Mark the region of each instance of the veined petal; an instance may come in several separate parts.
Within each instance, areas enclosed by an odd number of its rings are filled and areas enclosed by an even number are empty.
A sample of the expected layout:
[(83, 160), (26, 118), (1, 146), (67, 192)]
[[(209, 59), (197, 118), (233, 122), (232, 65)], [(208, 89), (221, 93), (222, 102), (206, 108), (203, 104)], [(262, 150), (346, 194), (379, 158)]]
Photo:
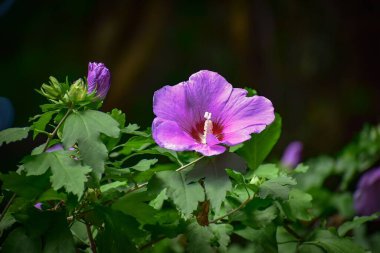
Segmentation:
[(155, 118), (153, 122), (152, 131), (153, 137), (159, 146), (177, 151), (192, 150), (195, 145), (197, 145), (196, 141), (175, 122), (167, 120), (163, 120), (159, 118)]
[(233, 146), (241, 143), (251, 138), (250, 133), (247, 131), (244, 130), (240, 131), (224, 134), (223, 140), (223, 144), (225, 144), (229, 146)]
[(243, 89), (235, 88), (232, 93), (231, 97), (225, 106), (219, 118), (218, 119), (221, 125), (223, 125), (223, 131), (225, 134), (232, 133), (238, 131), (245, 130), (251, 133), (258, 133), (265, 129), (265, 127), (273, 122), (275, 117), (274, 113), (274, 109), (271, 101), (264, 97), (260, 96), (246, 97), (247, 92)]
[(192, 120), (190, 116), (191, 112), (190, 107), (186, 104), (185, 91), (187, 83), (183, 82), (174, 86), (165, 86), (155, 92), (153, 98), (153, 108), (154, 114), (162, 120), (167, 120), (176, 122), (179, 126), (188, 132), (191, 132), (192, 124)]
[(189, 80), (186, 86), (186, 102), (191, 108), (193, 119), (199, 121), (203, 120), (205, 112), (209, 112), (213, 115), (212, 118), (217, 118), (222, 109), (229, 99), (231, 95), (233, 89), (232, 85), (227, 82), (222, 76), (215, 72), (204, 70), (202, 70), (190, 76)]

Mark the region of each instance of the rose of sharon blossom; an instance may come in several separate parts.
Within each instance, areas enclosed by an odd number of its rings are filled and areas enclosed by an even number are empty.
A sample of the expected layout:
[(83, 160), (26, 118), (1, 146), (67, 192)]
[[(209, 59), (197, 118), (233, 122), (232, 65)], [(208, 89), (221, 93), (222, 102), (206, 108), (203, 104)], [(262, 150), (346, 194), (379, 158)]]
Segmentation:
[(367, 172), (362, 175), (357, 186), (357, 188), (354, 194), (354, 207), (358, 214), (363, 215), (370, 215), (376, 212), (380, 212), (380, 203), (379, 199), (380, 191), (380, 167), (367, 171)]
[(295, 168), (300, 162), (302, 153), (303, 145), (302, 143), (298, 141), (293, 141), (295, 142), (291, 142), (286, 148), (283, 155), (281, 160), (281, 164), (289, 168)]
[(103, 100), (106, 96), (110, 87), (110, 72), (106, 66), (102, 63), (91, 63), (90, 61), (88, 68), (88, 74), (87, 78), (88, 86), (88, 92), (91, 93), (95, 91), (96, 91), (96, 96)]
[(226, 146), (230, 146), (238, 144), (250, 139), (250, 133), (258, 133), (264, 130), (266, 126), (273, 122), (274, 118), (274, 109), (270, 100), (260, 96), (247, 97), (247, 91), (239, 88), (234, 88), (220, 74), (210, 71), (204, 70), (191, 75), (188, 81), (183, 82), (173, 86), (166, 86), (155, 92), (153, 100), (153, 110), (156, 117), (153, 122), (152, 127), (152, 131), (153, 137), (159, 146), (177, 151), (194, 150), (201, 153), (206, 156), (210, 156), (220, 154), (226, 150)]

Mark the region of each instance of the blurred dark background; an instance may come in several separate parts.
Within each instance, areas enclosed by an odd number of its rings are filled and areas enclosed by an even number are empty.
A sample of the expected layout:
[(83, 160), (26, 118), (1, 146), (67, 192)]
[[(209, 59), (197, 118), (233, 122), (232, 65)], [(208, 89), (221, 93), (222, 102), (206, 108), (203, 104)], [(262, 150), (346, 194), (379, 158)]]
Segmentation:
[[(185, 80), (196, 71), (206, 69), (218, 72), (236, 87), (251, 87), (273, 101), (276, 111), (283, 116), (283, 135), (273, 154), (279, 157), (287, 144), (293, 140), (303, 141), (305, 157), (324, 153), (334, 154), (358, 132), (365, 123), (376, 123), (380, 121), (379, 86), (380, 30), (380, 1), (372, 0), (343, 1), (313, 0), (269, 1), (265, 0), (203, 1), (137, 1), (98, 1), (90, 0), (42, 1), (0, 0), (0, 69), (1, 83), (0, 96), (8, 97), (13, 103), (16, 111), (15, 126), (25, 126), (30, 116), (40, 113), (38, 106), (44, 99), (34, 91), (52, 75), (63, 81), (67, 74), (72, 81), (87, 74), (88, 61), (104, 62), (112, 72), (112, 86), (102, 110), (107, 111), (115, 107), (122, 109), (127, 115), (127, 120), (148, 127), (152, 121), (152, 96), (154, 91), (167, 84), (173, 85)], [(35, 144), (30, 140), (19, 144), (14, 144), (0, 148), (2, 166), (12, 164), (32, 149)]]

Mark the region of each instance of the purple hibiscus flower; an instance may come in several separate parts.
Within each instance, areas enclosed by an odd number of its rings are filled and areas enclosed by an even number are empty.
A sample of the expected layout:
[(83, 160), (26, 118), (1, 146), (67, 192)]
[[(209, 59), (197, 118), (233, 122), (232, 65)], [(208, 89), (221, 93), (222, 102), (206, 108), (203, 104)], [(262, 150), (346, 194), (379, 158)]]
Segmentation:
[(302, 153), (303, 145), (301, 142), (297, 141), (293, 141), (287, 146), (285, 150), (281, 160), (281, 164), (289, 168), (295, 168), (300, 162)]
[(194, 150), (201, 153), (206, 156), (210, 156), (223, 153), (226, 149), (225, 145), (230, 146), (238, 144), (250, 139), (250, 133), (258, 133), (264, 130), (266, 126), (273, 122), (274, 118), (274, 109), (270, 100), (260, 96), (247, 97), (247, 91), (239, 88), (234, 88), (220, 74), (210, 71), (204, 70), (191, 75), (188, 81), (172, 86), (166, 86), (155, 92), (153, 100), (153, 110), (156, 117), (153, 122), (152, 127), (153, 138), (159, 146), (177, 151)]
[(110, 87), (110, 72), (106, 66), (102, 63), (92, 63), (90, 62), (88, 66), (88, 74), (87, 78), (88, 86), (88, 92), (91, 93), (95, 91), (96, 91), (96, 96), (103, 100), (106, 96)]
[(361, 176), (357, 188), (354, 194), (354, 207), (358, 214), (363, 215), (370, 215), (376, 212), (380, 212), (380, 203), (379, 199), (380, 189), (380, 167), (379, 167), (366, 172)]

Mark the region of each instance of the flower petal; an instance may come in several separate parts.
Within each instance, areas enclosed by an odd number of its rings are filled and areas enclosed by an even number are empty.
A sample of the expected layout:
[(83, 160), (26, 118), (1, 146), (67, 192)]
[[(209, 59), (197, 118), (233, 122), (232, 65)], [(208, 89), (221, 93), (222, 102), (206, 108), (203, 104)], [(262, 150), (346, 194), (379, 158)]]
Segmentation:
[(273, 105), (272, 105), (271, 101), (264, 97), (260, 96), (246, 97), (247, 91), (243, 90), (244, 89), (235, 88), (232, 93), (230, 98), (223, 109), (222, 113), (218, 119), (219, 123), (223, 126), (223, 131), (225, 134), (232, 133), (238, 131), (245, 130), (251, 133), (258, 133), (265, 129), (265, 127), (273, 122), (275, 118)]
[(189, 133), (196, 127), (196, 124), (204, 120), (204, 116), (205, 112), (209, 112), (213, 115), (210, 120), (217, 116), (228, 100), (232, 91), (232, 86), (221, 76), (215, 72), (204, 70), (191, 75), (188, 82), (183, 82), (174, 86), (166, 86), (155, 92), (153, 100), (153, 110), (155, 115), (160, 118), (177, 122), (180, 126)]
[(211, 119), (217, 118), (220, 112), (230, 97), (232, 90), (233, 90), (232, 85), (227, 82), (222, 76), (215, 72), (204, 70), (202, 70), (190, 76), (187, 86), (186, 93), (187, 104), (191, 104), (192, 109), (192, 113), (195, 120), (203, 120), (205, 112), (209, 112), (212, 114)]
[(251, 138), (250, 133), (247, 131), (243, 130), (238, 132), (228, 133), (223, 135), (223, 144), (225, 144), (229, 146), (233, 146), (241, 143)]
[(218, 145), (208, 146), (210, 145), (203, 144), (199, 144), (194, 147), (194, 150), (204, 155), (205, 156), (209, 156), (218, 155), (225, 152), (226, 148), (226, 147)]
[(167, 120), (163, 120), (157, 117), (153, 122), (152, 131), (153, 137), (157, 144), (162, 147), (178, 151), (193, 150), (193, 146), (197, 145), (196, 141), (181, 128), (179, 126), (176, 122)]

